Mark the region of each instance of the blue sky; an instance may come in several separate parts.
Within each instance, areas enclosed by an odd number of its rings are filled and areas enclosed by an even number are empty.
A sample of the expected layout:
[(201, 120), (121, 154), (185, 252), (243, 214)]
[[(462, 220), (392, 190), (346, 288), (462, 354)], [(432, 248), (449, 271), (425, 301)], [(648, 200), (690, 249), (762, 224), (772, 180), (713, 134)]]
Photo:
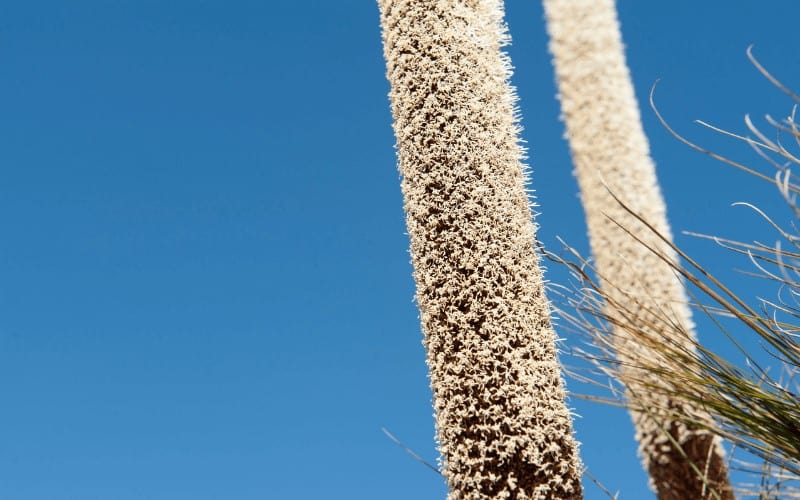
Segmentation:
[[(0, 445), (0, 500), (341, 498), (346, 499), (435, 499), (446, 493), (440, 477), (411, 458), (380, 433), (384, 426), (427, 460), (435, 461), (432, 412), (405, 234), (376, 4), (369, 0), (292, 2), (108, 0), (34, 1), (0, 4)], [(800, 60), (793, 56), (800, 5), (789, 0), (768, 3), (678, 0), (664, 3), (620, 0), (619, 9), (637, 92), (642, 101), (659, 77), (658, 104), (674, 126), (704, 143), (760, 164), (750, 152), (691, 124), (698, 117), (741, 132), (743, 114), (785, 116), (792, 104), (755, 72), (744, 56), (750, 42), (763, 62), (787, 83), (800, 85)], [(539, 2), (508, 0), (506, 13), (514, 43), (510, 49), (540, 211), (540, 239), (555, 250), (558, 236), (585, 250), (585, 231), (558, 108)], [(770, 187), (689, 150), (668, 135), (647, 108), (642, 111), (675, 230), (695, 230), (747, 238), (775, 238), (753, 214), (729, 204), (743, 200), (755, 202), (784, 222), (790, 216)], [(637, 461), (629, 419), (624, 412), (573, 399), (583, 457), (593, 475), (624, 499), (648, 498), (646, 479)], [(748, 266), (709, 245), (678, 234), (678, 241), (724, 276), (740, 280), (729, 268)], [(548, 278), (557, 283), (564, 273), (550, 266)], [(587, 482), (587, 498), (605, 498)]]

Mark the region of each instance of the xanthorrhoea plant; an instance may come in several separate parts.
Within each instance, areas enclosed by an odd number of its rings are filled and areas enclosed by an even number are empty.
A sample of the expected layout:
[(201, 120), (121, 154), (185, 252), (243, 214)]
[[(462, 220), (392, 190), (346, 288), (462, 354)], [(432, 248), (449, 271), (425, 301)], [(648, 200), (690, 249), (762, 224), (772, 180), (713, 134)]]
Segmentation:
[[(649, 390), (642, 380), (658, 383), (656, 372), (639, 369), (646, 365), (671, 370), (670, 359), (651, 347), (653, 343), (668, 342), (693, 351), (693, 325), (684, 289), (674, 270), (647, 247), (656, 248), (673, 260), (676, 253), (619, 203), (612, 194), (647, 221), (661, 234), (671, 239), (664, 201), (660, 191), (624, 54), (614, 0), (543, 0), (564, 120), (586, 215), (592, 251), (605, 295), (610, 298), (606, 313), (612, 323), (623, 321), (638, 324), (638, 337), (631, 336), (629, 328), (614, 328), (614, 343), (621, 366), (619, 374), (627, 388), (647, 408), (646, 397), (665, 398), (663, 392)], [(682, 403), (653, 400), (653, 411), (633, 411), (632, 415), (643, 460), (660, 499), (732, 498), (722, 447), (713, 433), (671, 418), (655, 409), (670, 407), (689, 413), (696, 419), (703, 419), (702, 411)]]
[(379, 0), (392, 108), (415, 281), (435, 407), (437, 437), (442, 458), (442, 470), (451, 491), (450, 498), (582, 498), (581, 469), (573, 434), (542, 275), (534, 245), (535, 230), (526, 192), (513, 89), (509, 84), (510, 64), (500, 48), (507, 42), (500, 0)]

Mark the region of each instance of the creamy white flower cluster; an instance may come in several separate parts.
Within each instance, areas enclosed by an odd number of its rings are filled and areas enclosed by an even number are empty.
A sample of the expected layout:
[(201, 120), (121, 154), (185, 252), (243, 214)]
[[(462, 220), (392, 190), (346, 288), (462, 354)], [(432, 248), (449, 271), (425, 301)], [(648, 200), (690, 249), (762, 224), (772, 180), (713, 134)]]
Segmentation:
[[(645, 408), (675, 408), (663, 393), (647, 389), (642, 383), (659, 384), (651, 371), (635, 368), (643, 363), (670, 368), (670, 362), (647, 345), (656, 342), (673, 342), (693, 350), (693, 325), (684, 288), (671, 267), (646, 247), (655, 248), (669, 259), (676, 260), (675, 252), (617, 202), (611, 193), (647, 221), (661, 234), (671, 239), (665, 205), (657, 180), (627, 64), (613, 0), (545, 0), (544, 4), (562, 111), (587, 221), (592, 251), (598, 273), (609, 281), (600, 280), (605, 294), (625, 308), (624, 318), (611, 306), (606, 313), (624, 323), (636, 325), (640, 336), (634, 339), (626, 328), (614, 328), (614, 345), (626, 385), (637, 394)], [(709, 471), (709, 484), (725, 487), (728, 483), (723, 451), (719, 441), (710, 432), (691, 429), (654, 413), (633, 412), (633, 418), (644, 464), (650, 473), (652, 486), (661, 500), (701, 498), (708, 487), (684, 457), (684, 451), (699, 471)], [(685, 336), (664, 338), (665, 332), (658, 328), (665, 320), (679, 326)], [(702, 421), (711, 419), (696, 408), (682, 408)], [(722, 492), (722, 498), (730, 498), (730, 492)], [(683, 452), (675, 446), (675, 441), (683, 447)]]
[(534, 245), (535, 231), (525, 187), (524, 152), (519, 144), (514, 92), (509, 83), (510, 63), (500, 49), (507, 41), (500, 0), (380, 0), (387, 74), (391, 87), (390, 95), (417, 293), (431, 382), (443, 472), (451, 489), (450, 498), (543, 498), (581, 499), (580, 465), (559, 364), (542, 275)]

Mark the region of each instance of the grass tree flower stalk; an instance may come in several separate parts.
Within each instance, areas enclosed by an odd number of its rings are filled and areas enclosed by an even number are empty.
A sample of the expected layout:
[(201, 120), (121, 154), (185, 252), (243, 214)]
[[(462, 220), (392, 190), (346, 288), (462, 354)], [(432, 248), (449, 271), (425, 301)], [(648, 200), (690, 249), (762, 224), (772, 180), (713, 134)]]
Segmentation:
[[(665, 408), (680, 405), (669, 401), (654, 401), (649, 405), (647, 398), (668, 398), (666, 391), (645, 390), (656, 372), (637, 368), (645, 364), (661, 365), (663, 369), (678, 369), (648, 343), (671, 342), (689, 351), (694, 349), (694, 328), (684, 287), (671, 266), (650, 249), (656, 249), (674, 261), (675, 252), (622, 205), (638, 214), (669, 240), (671, 235), (666, 215), (666, 206), (660, 190), (624, 53), (614, 0), (543, 0), (564, 120), (588, 225), (591, 247), (604, 295), (610, 298), (609, 303), (621, 304), (628, 316), (619, 322), (636, 322), (639, 335), (635, 339), (627, 328), (615, 328), (613, 342), (621, 368), (618, 374), (632, 398), (637, 398), (641, 407)], [(661, 500), (713, 498), (732, 498), (724, 454), (720, 441), (712, 432), (676, 421), (658, 412), (632, 411), (640, 453), (651, 478), (651, 484)], [(684, 405), (677, 410), (692, 413), (697, 419), (704, 420), (701, 409)], [(662, 329), (657, 326), (665, 321), (678, 327)], [(608, 310), (607, 315), (613, 322), (618, 311)], [(664, 331), (672, 332), (669, 338), (664, 337)]]
[(450, 490), (449, 498), (525, 498), (582, 499), (581, 469), (569, 411), (538, 256), (535, 250), (535, 228), (526, 191), (526, 177), (513, 89), (509, 83), (511, 64), (501, 48), (507, 41), (501, 0), (379, 0), (397, 151), (415, 281), (435, 411), (436, 429), (443, 473)]

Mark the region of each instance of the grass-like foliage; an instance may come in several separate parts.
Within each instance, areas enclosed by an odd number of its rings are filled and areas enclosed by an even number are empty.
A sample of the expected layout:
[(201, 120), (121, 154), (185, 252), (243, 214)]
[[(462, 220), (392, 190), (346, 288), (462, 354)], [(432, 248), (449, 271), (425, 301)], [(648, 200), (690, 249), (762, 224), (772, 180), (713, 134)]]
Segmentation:
[[(666, 246), (656, 246), (619, 223), (626, 233), (664, 261), (682, 278), (697, 314), (706, 316), (736, 349), (741, 363), (698, 341), (675, 320), (671, 311), (658, 309), (648, 297), (635, 296), (610, 277), (599, 274), (591, 261), (565, 245), (566, 251), (549, 257), (569, 267), (573, 280), (570, 287), (552, 287), (557, 296), (558, 312), (565, 326), (591, 338), (591, 346), (575, 353), (591, 363), (592, 369), (573, 373), (580, 378), (608, 388), (608, 376), (614, 381), (610, 397), (593, 398), (626, 406), (631, 410), (645, 412), (660, 420), (665, 417), (716, 433), (733, 445), (732, 468), (743, 468), (757, 474), (759, 479), (752, 485), (739, 485), (739, 493), (767, 498), (800, 497), (797, 482), (800, 478), (800, 385), (794, 378), (800, 367), (800, 233), (794, 223), (800, 222), (800, 209), (796, 197), (800, 190), (800, 181), (791, 169), (800, 166), (800, 124), (796, 119), (796, 104), (788, 118), (781, 120), (765, 117), (770, 130), (767, 134), (746, 117), (747, 134), (739, 135), (702, 122), (698, 123), (728, 137), (748, 144), (769, 166), (770, 171), (749, 166), (706, 149), (676, 133), (657, 109), (651, 92), (651, 106), (666, 129), (686, 145), (770, 183), (791, 208), (796, 219), (787, 230), (755, 206), (749, 205), (776, 231), (775, 245), (726, 239), (717, 236), (695, 235), (715, 242), (721, 250), (736, 253), (751, 263), (752, 274), (775, 283), (775, 300), (757, 299), (726, 284), (612, 193), (617, 202)], [(623, 329), (660, 359), (643, 359), (619, 353), (620, 343), (613, 343), (613, 329)], [(747, 49), (749, 59), (766, 78), (799, 104), (800, 97), (771, 75)], [(741, 343), (744, 335), (753, 335), (765, 352), (755, 353)], [(759, 465), (748, 464), (736, 458), (741, 449), (764, 462)], [(668, 407), (653, 407), (653, 401), (673, 401)], [(673, 248), (678, 260), (658, 248)], [(658, 392), (669, 398), (655, 398), (642, 392)], [(630, 381), (631, 374), (641, 374), (638, 380)], [(641, 324), (643, 316), (653, 324)], [(685, 408), (698, 408), (696, 415)], [(626, 377), (619, 376), (624, 367)]]

